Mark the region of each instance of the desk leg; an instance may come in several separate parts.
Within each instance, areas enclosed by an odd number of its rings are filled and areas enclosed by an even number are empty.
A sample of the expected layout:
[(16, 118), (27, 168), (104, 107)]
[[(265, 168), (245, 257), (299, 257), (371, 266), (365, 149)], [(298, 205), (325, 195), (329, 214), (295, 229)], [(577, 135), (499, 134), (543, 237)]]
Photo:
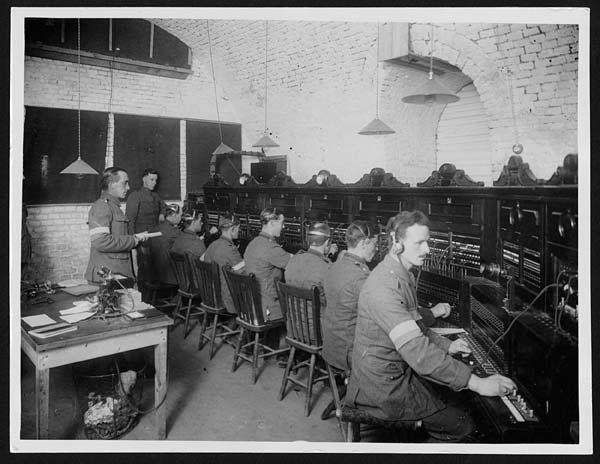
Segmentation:
[(164, 403), (162, 404), (167, 392), (167, 334), (165, 329), (165, 338), (163, 342), (155, 346), (155, 407), (159, 406), (155, 412), (155, 422), (157, 434), (157, 439), (166, 439), (166, 407)]
[(49, 369), (45, 368), (36, 368), (35, 390), (36, 412), (36, 434), (38, 439), (48, 439), (49, 419)]

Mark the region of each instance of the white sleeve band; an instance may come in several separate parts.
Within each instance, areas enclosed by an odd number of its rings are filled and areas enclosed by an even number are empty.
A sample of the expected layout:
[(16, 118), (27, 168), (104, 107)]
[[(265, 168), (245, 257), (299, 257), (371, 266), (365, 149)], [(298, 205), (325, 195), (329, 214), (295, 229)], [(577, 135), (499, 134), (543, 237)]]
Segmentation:
[(104, 227), (106, 226), (102, 227), (98, 227), (90, 229), (89, 232), (90, 237), (100, 234), (108, 234), (111, 232), (110, 231), (109, 227)]
[(415, 320), (411, 319), (403, 322), (397, 325), (390, 331), (389, 336), (390, 339), (394, 344), (397, 350), (406, 343), (414, 338), (418, 337), (422, 334), (421, 330)]

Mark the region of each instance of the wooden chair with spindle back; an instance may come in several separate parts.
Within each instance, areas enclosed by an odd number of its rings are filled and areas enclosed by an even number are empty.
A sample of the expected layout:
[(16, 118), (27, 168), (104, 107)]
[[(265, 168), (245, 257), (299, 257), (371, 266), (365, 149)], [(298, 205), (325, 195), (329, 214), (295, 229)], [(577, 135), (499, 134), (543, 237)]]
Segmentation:
[[(206, 312), (206, 316), (203, 320), (198, 345), (198, 350), (201, 350), (208, 342), (210, 345), (209, 358), (212, 359), (215, 352), (214, 346), (217, 338), (229, 344), (229, 338), (239, 334), (241, 330), (234, 330), (226, 324), (237, 315), (227, 312), (222, 302), (221, 290), (220, 269), (218, 264), (214, 262), (211, 263), (202, 261), (199, 256), (190, 253), (186, 253), (185, 258), (191, 273), (191, 279), (193, 287), (197, 290), (201, 298), (200, 307)], [(204, 333), (206, 332), (209, 315), (212, 315), (212, 324), (209, 328), (209, 334)]]
[[(236, 320), (240, 328), (240, 332), (232, 364), (232, 372), (236, 371), (239, 359), (252, 364), (252, 381), (256, 382), (258, 375), (258, 359), (265, 358), (289, 351), (289, 348), (275, 349), (260, 341), (269, 331), (286, 324), (284, 319), (269, 321), (264, 316), (261, 301), (261, 296), (258, 282), (253, 274), (240, 274), (232, 270), (228, 264), (223, 269), (226, 281), (231, 293), (234, 304), (238, 313)], [(255, 335), (250, 342), (244, 343), (244, 334), (249, 332)], [(241, 351), (252, 347), (252, 358)]]

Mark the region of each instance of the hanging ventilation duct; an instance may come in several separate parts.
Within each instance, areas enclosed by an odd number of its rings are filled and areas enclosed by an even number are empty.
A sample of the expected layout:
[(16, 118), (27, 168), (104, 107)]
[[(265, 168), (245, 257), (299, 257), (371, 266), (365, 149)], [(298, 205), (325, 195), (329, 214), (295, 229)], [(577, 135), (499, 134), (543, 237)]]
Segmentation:
[[(386, 23), (381, 26), (380, 33), (380, 42), (379, 61), (383, 60), (429, 73), (430, 62), (428, 56), (422, 56), (417, 54), (411, 49), (410, 42), (410, 23)], [(436, 59), (434, 56), (432, 69), (435, 75), (442, 75), (447, 72), (460, 72), (460, 69), (442, 60)]]

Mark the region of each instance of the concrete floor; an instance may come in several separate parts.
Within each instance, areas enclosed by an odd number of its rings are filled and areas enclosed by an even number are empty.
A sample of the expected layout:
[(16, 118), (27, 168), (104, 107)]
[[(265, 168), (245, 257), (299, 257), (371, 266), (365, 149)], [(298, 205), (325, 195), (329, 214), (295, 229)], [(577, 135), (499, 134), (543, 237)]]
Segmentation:
[[(169, 387), (165, 406), (167, 410), (167, 440), (218, 441), (279, 441), (340, 442), (341, 438), (335, 418), (322, 421), (319, 415), (331, 399), (330, 388), (322, 382), (314, 386), (312, 411), (309, 417), (304, 416), (305, 391), (295, 391), (289, 382), (286, 397), (280, 402), (277, 398), (284, 370), (278, 366), (274, 359), (267, 361), (255, 385), (251, 379), (251, 365), (242, 363), (234, 373), (230, 372), (234, 348), (223, 344), (212, 360), (208, 360), (208, 346), (201, 351), (196, 350), (200, 328), (195, 327), (187, 338), (183, 339), (183, 326), (179, 325), (169, 333)], [(77, 411), (76, 393), (70, 366), (51, 369), (50, 378), (50, 439), (84, 439), (82, 413)], [(22, 355), (21, 380), (21, 398), (22, 406), (21, 439), (35, 438), (34, 396), (35, 371), (28, 359)], [(135, 427), (120, 438), (127, 440), (154, 440), (153, 413), (143, 416)], [(145, 379), (143, 391), (142, 410), (153, 406), (153, 379)]]

